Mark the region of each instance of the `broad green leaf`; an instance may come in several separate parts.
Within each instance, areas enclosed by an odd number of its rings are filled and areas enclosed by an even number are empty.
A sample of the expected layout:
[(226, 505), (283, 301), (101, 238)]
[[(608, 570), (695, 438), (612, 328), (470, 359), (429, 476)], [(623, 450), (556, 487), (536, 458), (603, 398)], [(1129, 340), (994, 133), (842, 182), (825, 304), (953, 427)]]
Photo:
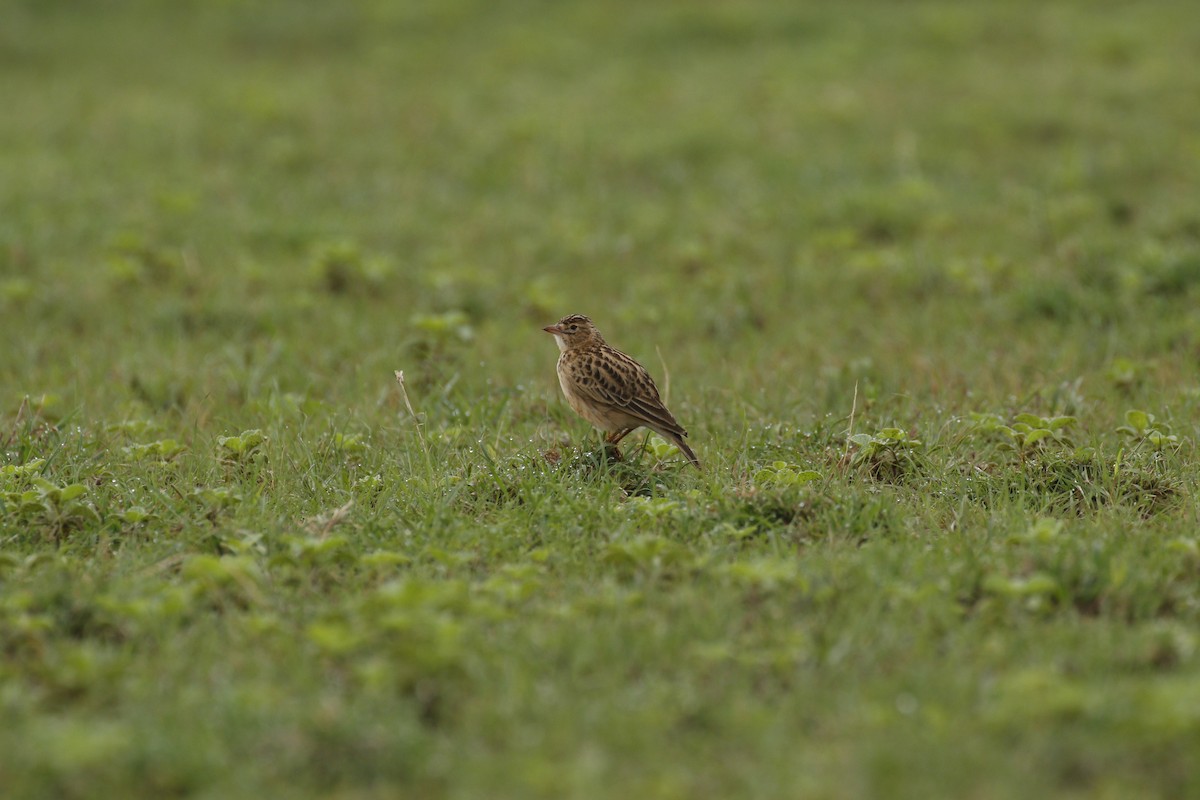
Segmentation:
[(1147, 434), (1146, 439), (1153, 446), (1160, 449), (1169, 445), (1176, 445), (1178, 442), (1178, 437), (1174, 435), (1165, 435), (1157, 431), (1153, 431)]
[(143, 507), (135, 506), (118, 513), (118, 518), (129, 524), (138, 524), (151, 518), (152, 515), (147, 512)]
[(1144, 431), (1149, 428), (1153, 420), (1152, 416), (1142, 411), (1135, 409), (1131, 409), (1126, 412), (1125, 419), (1128, 425), (1138, 432)]
[(984, 581), (983, 587), (986, 591), (996, 594), (1015, 596), (1025, 596), (1051, 594), (1057, 592), (1060, 588), (1059, 584), (1053, 577), (1043, 573), (1036, 573), (1024, 578), (1013, 578), (997, 575), (988, 576)]
[(218, 445), (235, 453), (241, 453), (245, 450), (245, 445), (242, 439), (236, 436), (231, 436), (227, 437), (218, 437)]
[(392, 551), (378, 551), (365, 555), (360, 558), (360, 563), (365, 566), (378, 568), (393, 567), (401, 567), (412, 563), (412, 558), (405, 554)]
[(84, 485), (76, 483), (67, 486), (62, 489), (59, 499), (64, 503), (74, 499), (86, 493), (87, 489)]
[(1030, 446), (1052, 435), (1051, 431), (1043, 428), (1029, 431), (1024, 438), (1024, 442), (1025, 446)]
[(306, 630), (306, 637), (326, 655), (339, 656), (348, 654), (359, 648), (365, 640), (364, 634), (344, 623), (338, 622), (314, 622)]

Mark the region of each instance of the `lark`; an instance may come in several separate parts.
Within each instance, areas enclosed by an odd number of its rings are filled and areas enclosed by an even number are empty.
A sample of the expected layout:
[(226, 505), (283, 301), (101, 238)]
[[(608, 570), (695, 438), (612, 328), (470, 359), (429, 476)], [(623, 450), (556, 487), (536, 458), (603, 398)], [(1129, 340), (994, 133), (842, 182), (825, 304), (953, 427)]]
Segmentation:
[(574, 411), (606, 434), (605, 442), (615, 447), (627, 434), (640, 427), (649, 428), (678, 447), (692, 465), (700, 469), (700, 462), (685, 440), (687, 432), (677, 421), (661, 400), (657, 386), (645, 368), (630, 356), (608, 345), (590, 318), (579, 314), (564, 316), (557, 324), (542, 329), (554, 336), (561, 352), (557, 364), (557, 372), (563, 393)]

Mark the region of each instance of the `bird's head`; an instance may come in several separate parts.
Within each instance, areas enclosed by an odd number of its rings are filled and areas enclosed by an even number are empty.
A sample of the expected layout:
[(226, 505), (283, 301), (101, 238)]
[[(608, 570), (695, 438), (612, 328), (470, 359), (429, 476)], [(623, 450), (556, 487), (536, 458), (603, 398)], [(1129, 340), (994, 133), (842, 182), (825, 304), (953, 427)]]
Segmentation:
[(564, 351), (594, 344), (604, 344), (604, 339), (590, 318), (584, 315), (573, 314), (564, 317), (554, 325), (546, 326), (543, 330), (554, 335), (560, 350)]

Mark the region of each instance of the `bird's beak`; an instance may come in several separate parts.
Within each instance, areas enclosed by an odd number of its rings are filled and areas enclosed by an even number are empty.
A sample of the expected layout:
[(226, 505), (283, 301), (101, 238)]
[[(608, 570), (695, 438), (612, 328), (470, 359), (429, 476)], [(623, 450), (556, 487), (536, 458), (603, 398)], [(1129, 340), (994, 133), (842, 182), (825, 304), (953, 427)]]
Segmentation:
[(551, 325), (543, 328), (544, 331), (551, 334), (558, 335), (563, 333), (562, 328), (557, 325)]

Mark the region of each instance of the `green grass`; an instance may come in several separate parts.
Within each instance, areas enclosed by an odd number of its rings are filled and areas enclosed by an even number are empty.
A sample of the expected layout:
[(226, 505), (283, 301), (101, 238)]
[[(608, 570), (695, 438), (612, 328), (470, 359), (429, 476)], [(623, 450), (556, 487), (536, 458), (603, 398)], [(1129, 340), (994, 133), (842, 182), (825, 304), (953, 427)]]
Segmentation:
[[(0, 782), (6, 797), (1091, 797), (1200, 796), (1200, 541), (1197, 522), (1200, 311), (1200, 7), (1188, 2), (746, 2), (72, 3), (9, 2), (0, 36), (0, 718)], [(598, 437), (559, 398), (546, 323), (582, 312), (658, 377), (706, 468), (702, 474), (637, 434), (620, 464), (596, 455)], [(403, 369), (414, 421), (392, 376)]]

